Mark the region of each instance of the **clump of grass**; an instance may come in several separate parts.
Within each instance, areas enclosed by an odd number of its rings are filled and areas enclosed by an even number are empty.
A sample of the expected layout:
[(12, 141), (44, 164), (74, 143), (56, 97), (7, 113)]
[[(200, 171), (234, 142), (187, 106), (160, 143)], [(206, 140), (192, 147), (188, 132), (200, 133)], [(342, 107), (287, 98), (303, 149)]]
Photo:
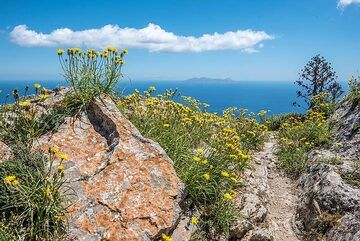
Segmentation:
[(320, 160), (321, 162), (333, 165), (341, 165), (343, 162), (340, 158), (336, 157), (327, 157), (329, 158), (324, 158)]
[(304, 118), (291, 117), (281, 125), (277, 135), (279, 142), (279, 148), (277, 153), (279, 166), (285, 170), (289, 175), (298, 176), (305, 170), (307, 162), (307, 153), (312, 149), (316, 147), (326, 146), (330, 144), (331, 136), (331, 129), (326, 119), (331, 108), (325, 103), (315, 101), (319, 99), (316, 95), (313, 102), (317, 104), (311, 109), (308, 112)]
[(48, 90), (44, 88), (39, 91), (40, 85), (38, 84), (34, 84), (35, 91), (35, 95), (27, 95), (28, 86), (25, 87), (25, 95), (20, 97), (17, 89), (13, 90), (14, 103), (8, 104), (3, 104), (0, 109), (0, 134), (3, 141), (11, 146), (20, 143), (29, 147), (31, 147), (34, 141), (39, 137), (47, 132), (56, 130), (66, 117), (71, 116), (75, 116), (81, 108), (81, 103), (75, 101), (70, 92), (65, 97), (63, 102), (56, 108), (45, 108), (41, 105), (49, 96)]
[(200, 213), (200, 225), (204, 230), (214, 227), (227, 233), (232, 222), (239, 217), (231, 201), (237, 194), (236, 190), (241, 186), (241, 172), (248, 165), (252, 151), (261, 147), (265, 138), (267, 128), (256, 121), (254, 114), (249, 117), (242, 111), (231, 108), (225, 110), (221, 116), (206, 111), (207, 106), (190, 97), (183, 97), (183, 103), (173, 101), (175, 92), (168, 91), (163, 95), (152, 96), (155, 88), (152, 87), (142, 95), (137, 91), (118, 102), (119, 107), (143, 135), (156, 141), (162, 146), (173, 161), (177, 174), (185, 184), (188, 196)]
[(347, 98), (351, 100), (352, 102), (352, 109), (355, 109), (356, 106), (359, 105), (360, 101), (360, 77), (354, 77), (349, 80), (349, 93)]
[[(61, 154), (59, 159), (56, 155), (57, 149), (53, 147), (49, 154), (49, 159), (40, 152), (32, 152), (26, 147), (22, 145), (18, 145), (14, 150), (12, 159), (6, 161), (0, 164), (0, 216), (3, 217), (0, 227), (2, 235), (6, 237), (17, 237), (17, 240), (60, 240), (66, 231), (66, 214), (65, 209), (66, 201), (65, 196), (70, 190), (67, 186), (67, 182), (64, 176), (61, 158), (63, 159), (67, 157)], [(60, 163), (56, 169), (54, 166), (55, 161)]]
[(123, 76), (121, 70), (124, 63), (124, 57), (128, 51), (123, 48), (120, 53), (115, 47), (108, 47), (108, 48), (100, 52), (90, 49), (85, 52), (79, 48), (68, 48), (65, 55), (64, 50), (60, 49), (57, 51), (64, 76), (69, 83), (73, 92), (73, 101), (81, 102), (83, 106), (90, 102), (96, 97), (102, 94), (111, 95), (116, 92), (116, 84), (120, 81)]
[(360, 159), (356, 159), (358, 160), (354, 160), (352, 167), (353, 167), (353, 171), (345, 173), (342, 174), (342, 177), (349, 183), (357, 187), (360, 187)]
[(283, 123), (287, 122), (290, 118), (295, 118), (300, 119), (302, 118), (302, 114), (296, 113), (290, 113), (286, 114), (280, 114), (276, 115), (266, 116), (262, 119), (262, 123), (266, 125), (270, 131), (275, 131), (279, 130), (279, 129)]

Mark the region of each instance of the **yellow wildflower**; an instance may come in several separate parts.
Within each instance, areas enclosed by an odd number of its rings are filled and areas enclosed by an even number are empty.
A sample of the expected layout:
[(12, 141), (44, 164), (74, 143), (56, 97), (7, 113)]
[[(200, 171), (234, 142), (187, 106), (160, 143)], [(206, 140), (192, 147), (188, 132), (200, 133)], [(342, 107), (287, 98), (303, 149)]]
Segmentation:
[(14, 186), (18, 186), (20, 184), (19, 180), (15, 179), (16, 180), (13, 180), (11, 184)]
[(234, 190), (230, 190), (230, 192), (233, 196), (237, 195), (237, 192)]
[(165, 124), (163, 125), (165, 128), (169, 128), (170, 126), (170, 124)]
[(47, 188), (44, 192), (45, 197), (48, 198), (50, 197), (52, 193), (50, 188)]
[(58, 49), (57, 52), (58, 55), (62, 55), (64, 52), (64, 50), (62, 49)]
[(58, 147), (55, 146), (50, 148), (50, 152), (53, 154), (57, 153), (59, 151)]
[(57, 155), (57, 157), (63, 160), (67, 160), (68, 159), (68, 155), (66, 154), (61, 154), (61, 153)]
[(203, 149), (199, 148), (198, 150), (197, 148), (197, 153), (200, 155), (202, 155), (204, 151)]
[(232, 199), (232, 197), (229, 193), (225, 193), (224, 196), (225, 199), (230, 200)]
[(225, 171), (222, 171), (221, 174), (223, 177), (229, 177), (229, 173)]
[(41, 85), (37, 83), (35, 85), (34, 83), (34, 87), (37, 91), (37, 89), (40, 89)]
[(26, 101), (21, 101), (23, 102), (19, 102), (19, 106), (24, 107), (26, 107), (30, 105), (30, 102)]
[(45, 94), (40, 94), (39, 97), (41, 100), (46, 100), (44, 99), (48, 98), (49, 95)]
[(58, 172), (60, 173), (64, 171), (64, 166), (63, 165), (59, 165), (58, 168)]
[(12, 175), (10, 176), (8, 176), (4, 178), (4, 183), (8, 184), (12, 184), (10, 183), (13, 182), (15, 179), (16, 181), (16, 176)]
[(191, 219), (191, 223), (195, 224), (195, 225), (199, 223), (199, 221), (196, 217), (192, 217)]
[(122, 53), (125, 54), (129, 53), (128, 52), (128, 50), (124, 49), (122, 49)]
[(121, 59), (117, 60), (116, 59), (115, 63), (122, 65), (126, 62), (125, 61)]
[(201, 158), (196, 156), (192, 159), (196, 162), (200, 162), (201, 160)]
[(207, 164), (208, 162), (207, 158), (206, 160), (205, 158), (202, 162), (203, 164)]
[(205, 180), (209, 180), (210, 178), (210, 174), (209, 173), (205, 173), (204, 175), (203, 173), (203, 176)]
[(173, 239), (165, 234), (164, 232), (161, 236), (163, 241), (173, 241)]
[(230, 179), (233, 183), (237, 183), (237, 179), (235, 177), (231, 177)]

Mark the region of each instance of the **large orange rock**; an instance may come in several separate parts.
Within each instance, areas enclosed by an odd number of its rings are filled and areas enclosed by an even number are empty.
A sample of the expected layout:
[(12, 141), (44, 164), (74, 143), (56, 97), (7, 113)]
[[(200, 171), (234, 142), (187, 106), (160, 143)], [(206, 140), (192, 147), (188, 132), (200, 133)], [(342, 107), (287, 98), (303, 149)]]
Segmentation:
[(183, 197), (183, 185), (176, 175), (172, 162), (161, 147), (156, 143), (141, 136), (138, 130), (120, 113), (112, 100), (107, 97), (97, 101), (88, 108), (87, 114), (75, 119), (67, 118), (56, 133), (42, 137), (39, 141), (39, 146), (45, 150), (52, 146), (57, 146), (64, 153), (69, 155), (69, 159), (64, 162), (66, 176), (70, 181), (76, 195), (70, 197), (73, 202), (69, 209), (70, 235), (72, 240), (112, 240), (116, 241), (125, 240), (151, 240), (159, 238), (163, 232), (171, 232), (175, 227), (181, 214), (180, 203)]

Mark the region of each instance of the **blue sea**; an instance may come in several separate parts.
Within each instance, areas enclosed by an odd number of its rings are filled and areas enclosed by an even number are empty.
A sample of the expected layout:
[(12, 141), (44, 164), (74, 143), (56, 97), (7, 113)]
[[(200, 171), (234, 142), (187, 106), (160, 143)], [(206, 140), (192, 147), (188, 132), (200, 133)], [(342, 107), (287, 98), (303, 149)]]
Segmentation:
[[(209, 111), (221, 113), (221, 111), (229, 107), (235, 107), (248, 110), (256, 113), (261, 110), (268, 110), (270, 115), (273, 114), (296, 112), (303, 113), (304, 109), (292, 106), (292, 102), (297, 101), (296, 94), (297, 87), (292, 81), (243, 81), (221, 82), (212, 82), (206, 83), (198, 82), (176, 81), (131, 81), (127, 80), (119, 83), (119, 91), (125, 94), (133, 93), (135, 89), (142, 91), (146, 90), (151, 86), (157, 87), (156, 94), (164, 93), (166, 89), (178, 90), (179, 96), (190, 96), (195, 98), (210, 105)], [(2, 91), (0, 98), (1, 102), (4, 102), (6, 94), (10, 94), (15, 87), (23, 94), (25, 85), (29, 85), (32, 90), (34, 83), (39, 83), (44, 87), (50, 89), (60, 86), (66, 85), (66, 81), (0, 81), (0, 88)], [(345, 90), (347, 86), (345, 82), (342, 84)]]

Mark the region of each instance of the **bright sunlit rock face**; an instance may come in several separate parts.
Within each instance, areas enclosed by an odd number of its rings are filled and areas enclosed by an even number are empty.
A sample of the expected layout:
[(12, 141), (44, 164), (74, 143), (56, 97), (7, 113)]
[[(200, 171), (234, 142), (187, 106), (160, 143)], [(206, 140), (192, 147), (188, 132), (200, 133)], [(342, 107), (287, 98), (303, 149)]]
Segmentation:
[(89, 110), (88, 115), (77, 118), (74, 122), (69, 119), (52, 135), (43, 136), (40, 141), (42, 149), (46, 150), (51, 146), (57, 146), (70, 156), (69, 160), (63, 162), (67, 178), (71, 181), (71, 186), (76, 192), (76, 197), (69, 208), (70, 226), (70, 236), (85, 240), (138, 240), (153, 240), (161, 231), (174, 228), (181, 212), (179, 204), (182, 199), (183, 185), (175, 173), (172, 162), (159, 145), (153, 141), (143, 138), (134, 126), (124, 118), (111, 100), (106, 99), (93, 104)]

